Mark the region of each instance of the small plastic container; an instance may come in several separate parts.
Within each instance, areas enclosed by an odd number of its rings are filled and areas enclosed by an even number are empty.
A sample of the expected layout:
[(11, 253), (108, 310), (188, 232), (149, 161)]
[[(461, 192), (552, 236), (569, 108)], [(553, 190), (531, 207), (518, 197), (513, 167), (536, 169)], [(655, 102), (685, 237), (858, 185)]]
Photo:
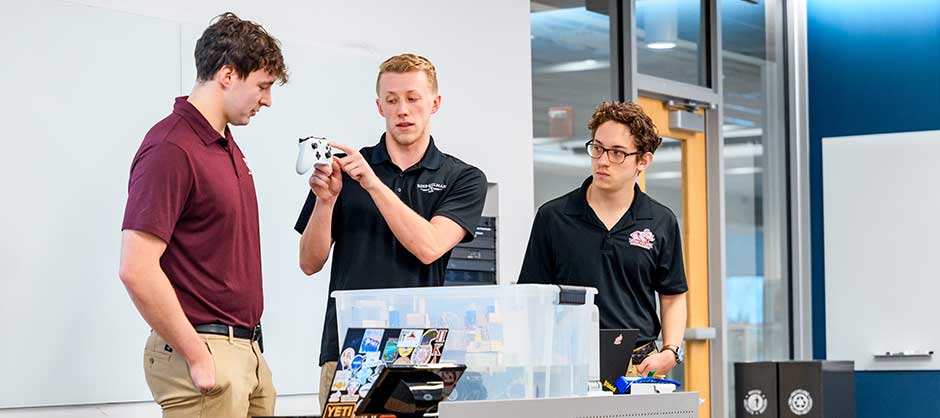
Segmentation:
[(523, 399), (585, 395), (598, 379), (599, 320), (594, 298), (597, 292), (594, 288), (528, 284), (522, 285), (473, 286), (336, 291), (331, 294), (336, 300), (338, 333), (342, 342), (348, 327), (405, 328), (441, 327), (450, 329), (440, 362), (467, 364), (468, 369), (451, 395), (451, 400)]

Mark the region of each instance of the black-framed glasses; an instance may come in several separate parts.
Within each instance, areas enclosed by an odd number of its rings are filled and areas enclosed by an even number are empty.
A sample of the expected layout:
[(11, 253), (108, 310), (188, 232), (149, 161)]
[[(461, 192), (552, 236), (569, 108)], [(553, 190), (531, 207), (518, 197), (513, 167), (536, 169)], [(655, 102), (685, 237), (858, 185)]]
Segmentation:
[(599, 159), (606, 152), (609, 160), (613, 163), (618, 164), (622, 164), (628, 156), (636, 155), (642, 153), (639, 151), (628, 152), (615, 149), (609, 149), (596, 144), (594, 140), (590, 140), (586, 142), (585, 146), (588, 153), (593, 159)]

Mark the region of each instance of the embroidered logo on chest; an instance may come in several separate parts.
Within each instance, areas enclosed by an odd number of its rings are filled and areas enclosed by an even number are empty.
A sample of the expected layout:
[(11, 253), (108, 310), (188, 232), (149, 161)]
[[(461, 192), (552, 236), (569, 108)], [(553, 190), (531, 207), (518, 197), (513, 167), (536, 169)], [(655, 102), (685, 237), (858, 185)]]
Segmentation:
[(630, 234), (629, 243), (632, 245), (643, 248), (648, 250), (652, 249), (655, 238), (654, 234), (650, 231), (651, 230), (647, 228), (641, 231), (635, 231)]
[(430, 183), (424, 184), (418, 183), (416, 186), (420, 191), (431, 194), (436, 192), (441, 191), (447, 188), (447, 184), (434, 183)]

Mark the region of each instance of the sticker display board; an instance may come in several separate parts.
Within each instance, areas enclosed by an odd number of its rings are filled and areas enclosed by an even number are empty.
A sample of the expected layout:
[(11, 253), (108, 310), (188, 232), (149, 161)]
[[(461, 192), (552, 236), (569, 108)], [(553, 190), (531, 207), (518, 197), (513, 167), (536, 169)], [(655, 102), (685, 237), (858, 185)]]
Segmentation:
[(416, 365), (435, 364), (439, 362), (448, 333), (447, 328), (404, 329), (396, 328), (349, 328), (340, 352), (340, 357), (324, 410), (323, 417), (336, 418), (352, 417), (359, 401), (369, 392), (385, 366), (391, 364), (412, 364)]

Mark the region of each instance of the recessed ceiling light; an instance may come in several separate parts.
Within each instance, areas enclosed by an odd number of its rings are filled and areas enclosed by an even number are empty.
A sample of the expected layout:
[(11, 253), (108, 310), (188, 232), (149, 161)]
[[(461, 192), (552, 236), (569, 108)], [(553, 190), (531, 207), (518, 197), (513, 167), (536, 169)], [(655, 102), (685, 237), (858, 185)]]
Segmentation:
[(676, 43), (674, 42), (651, 42), (646, 45), (649, 49), (660, 50), (671, 49), (676, 47)]

